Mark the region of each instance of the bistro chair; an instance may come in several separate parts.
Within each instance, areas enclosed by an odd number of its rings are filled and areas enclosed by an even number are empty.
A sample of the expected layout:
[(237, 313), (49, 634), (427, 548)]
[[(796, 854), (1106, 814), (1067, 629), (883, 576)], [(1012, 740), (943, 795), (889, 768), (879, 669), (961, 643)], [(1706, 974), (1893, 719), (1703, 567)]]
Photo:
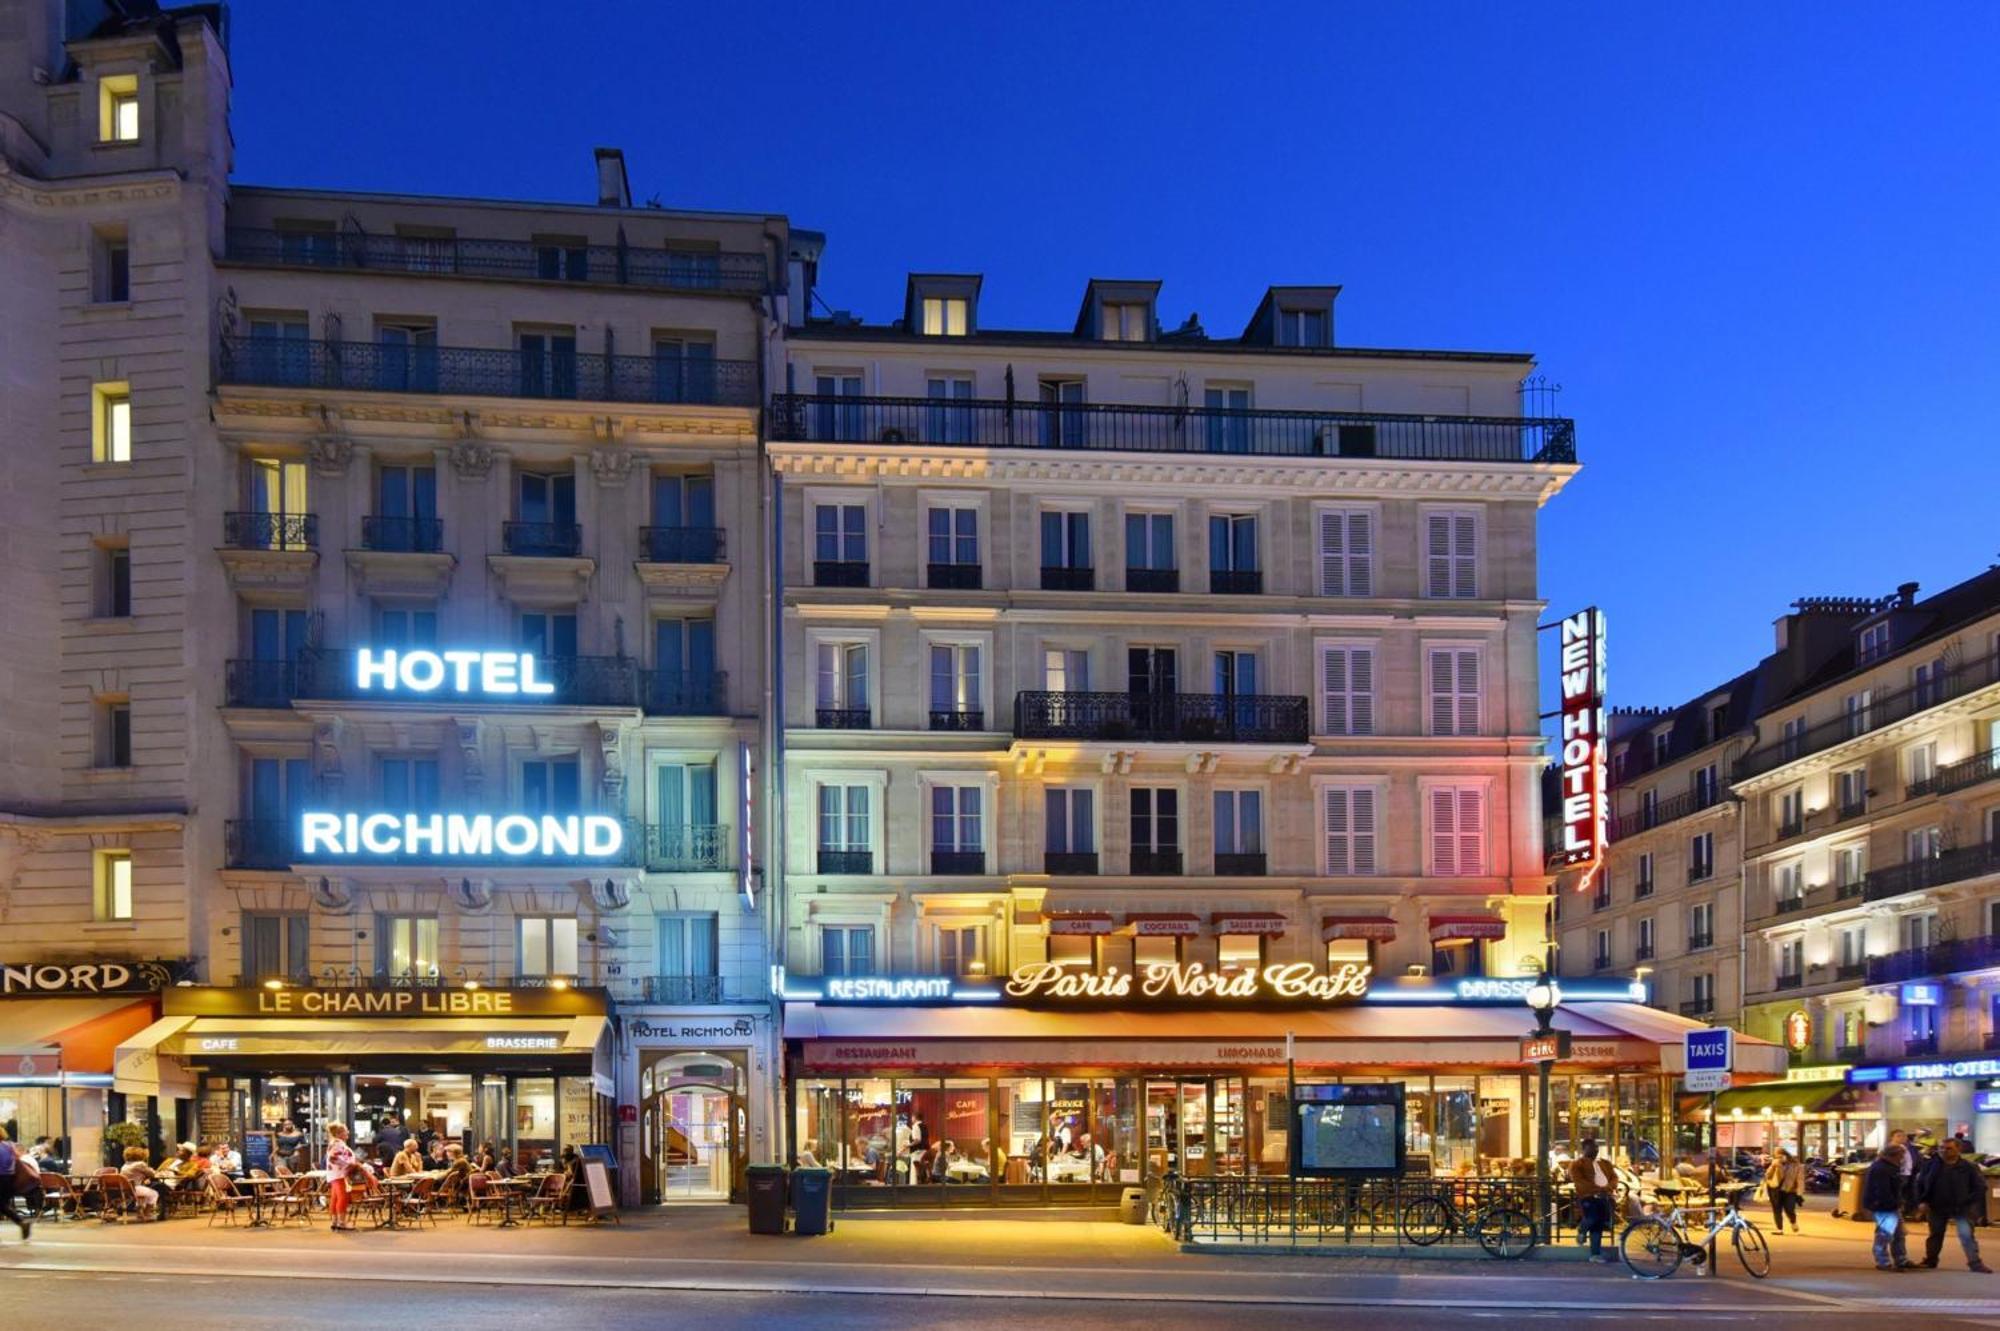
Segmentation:
[(251, 1202), (249, 1195), (238, 1190), (233, 1180), (220, 1174), (212, 1176), (207, 1188), (212, 1206), (209, 1215), (209, 1223), (212, 1228), (218, 1217), (225, 1218), (227, 1223), (233, 1226), (238, 1213), (248, 1208)]
[(138, 1220), (137, 1198), (130, 1181), (116, 1170), (107, 1168), (97, 1173), (96, 1182), (99, 1199), (99, 1219), (107, 1223), (129, 1223)]
[(467, 1178), (467, 1210), (469, 1223), (478, 1224), (482, 1215), (500, 1214), (503, 1218), (507, 1212), (508, 1199), (493, 1185), (489, 1176), (483, 1173), (476, 1173)]
[(537, 1187), (523, 1198), (524, 1219), (540, 1219), (548, 1223), (554, 1223), (563, 1217), (566, 1186), (566, 1176), (553, 1173), (545, 1176)]
[(50, 1220), (72, 1219), (79, 1218), (79, 1197), (66, 1175), (53, 1172), (45, 1172), (40, 1176), (44, 1200), (39, 1215)]
[(430, 1178), (420, 1178), (397, 1203), (403, 1216), (416, 1221), (428, 1220), (435, 1229), (436, 1219), (438, 1180)]
[(351, 1224), (361, 1214), (371, 1214), (378, 1227), (386, 1221), (390, 1200), (385, 1189), (361, 1165), (357, 1164), (348, 1172), (348, 1207), (347, 1218)]

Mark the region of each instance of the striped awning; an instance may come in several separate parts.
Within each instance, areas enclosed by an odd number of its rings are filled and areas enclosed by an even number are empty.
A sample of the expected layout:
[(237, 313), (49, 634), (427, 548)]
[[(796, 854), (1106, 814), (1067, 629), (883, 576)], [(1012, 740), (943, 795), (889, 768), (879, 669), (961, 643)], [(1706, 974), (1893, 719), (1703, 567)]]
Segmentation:
[(1395, 919), (1385, 916), (1336, 916), (1327, 918), (1323, 923), (1323, 941), (1354, 939), (1382, 942), (1393, 942), (1398, 932)]
[(1050, 912), (1045, 915), (1048, 925), (1048, 933), (1056, 935), (1102, 935), (1111, 933), (1114, 925), (1113, 916), (1107, 912)]
[(1190, 912), (1128, 912), (1124, 918), (1136, 936), (1197, 936), (1200, 932), (1200, 917)]
[(1211, 924), (1217, 934), (1282, 935), (1286, 930), (1288, 920), (1284, 914), (1276, 912), (1215, 912), (1211, 917)]
[(1507, 929), (1505, 921), (1490, 915), (1465, 915), (1461, 916), (1431, 916), (1429, 922), (1429, 936), (1433, 942), (1460, 940), (1496, 940), (1505, 938)]

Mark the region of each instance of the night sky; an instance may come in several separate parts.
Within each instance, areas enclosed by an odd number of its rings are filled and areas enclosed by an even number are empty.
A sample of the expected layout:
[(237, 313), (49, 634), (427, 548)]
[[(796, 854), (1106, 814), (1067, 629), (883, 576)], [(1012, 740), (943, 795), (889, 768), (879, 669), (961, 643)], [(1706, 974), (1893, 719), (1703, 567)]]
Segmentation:
[(1801, 594), (1883, 595), (1907, 579), (1934, 591), (2000, 560), (2000, 431), (1995, 424), (2000, 342), (2000, 6), (1500, 4), (738, 5), (239, 0), (232, 8), (238, 182), (589, 202), (594, 145), (625, 148), (635, 196), (676, 207), (779, 212), (829, 235), (821, 294), (873, 322), (898, 315), (906, 270), (983, 271), (986, 326), (1067, 327), (1089, 276), (1161, 278), (1163, 323), (1197, 312), (1213, 334), (1237, 333), (1267, 283), (1341, 283), (1336, 337), (1347, 345), (1532, 350), (1562, 389), (1558, 411), (1576, 417), (1584, 473), (1544, 514), (1541, 574), (1552, 615), (1594, 601), (1608, 610), (1614, 703), (1676, 702), (1741, 670), (1771, 645), (1770, 622)]

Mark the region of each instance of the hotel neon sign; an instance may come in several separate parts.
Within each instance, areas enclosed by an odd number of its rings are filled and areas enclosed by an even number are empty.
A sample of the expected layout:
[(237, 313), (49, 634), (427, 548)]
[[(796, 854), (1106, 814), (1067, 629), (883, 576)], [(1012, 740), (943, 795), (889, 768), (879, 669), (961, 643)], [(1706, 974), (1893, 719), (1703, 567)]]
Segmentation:
[(356, 687), (363, 692), (448, 693), (467, 696), (516, 696), (547, 697), (556, 693), (554, 684), (537, 676), (536, 657), (529, 652), (458, 650), (443, 651), (360, 648), (356, 655)]
[(418, 855), (441, 859), (521, 858), (611, 860), (624, 848), (624, 827), (618, 819), (605, 815), (492, 815), (306, 812), (300, 816), (300, 856), (307, 860), (316, 855), (358, 859)]
[[(1561, 844), (1556, 859), (1564, 866), (1594, 865), (1601, 861), (1607, 841), (1605, 784), (1605, 617), (1594, 606), (1560, 621), (1561, 746), (1559, 767)], [(1586, 874), (1577, 887), (1581, 891), (1591, 875)]]

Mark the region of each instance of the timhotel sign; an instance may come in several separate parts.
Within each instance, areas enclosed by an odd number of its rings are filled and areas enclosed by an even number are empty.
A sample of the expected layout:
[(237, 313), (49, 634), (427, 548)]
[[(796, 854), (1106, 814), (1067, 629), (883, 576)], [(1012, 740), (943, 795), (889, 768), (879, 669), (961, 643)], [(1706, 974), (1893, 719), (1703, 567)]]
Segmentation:
[(1594, 606), (1563, 619), (1560, 625), (1561, 744), (1559, 769), (1561, 842), (1554, 859), (1566, 867), (1600, 862), (1607, 843), (1605, 693), (1605, 619)]
[(436, 987), (386, 988), (283, 988), (188, 987), (167, 989), (163, 997), (163, 1014), (211, 1017), (334, 1018), (561, 1017), (605, 1014), (607, 1007), (601, 992), (573, 989), (471, 989)]

